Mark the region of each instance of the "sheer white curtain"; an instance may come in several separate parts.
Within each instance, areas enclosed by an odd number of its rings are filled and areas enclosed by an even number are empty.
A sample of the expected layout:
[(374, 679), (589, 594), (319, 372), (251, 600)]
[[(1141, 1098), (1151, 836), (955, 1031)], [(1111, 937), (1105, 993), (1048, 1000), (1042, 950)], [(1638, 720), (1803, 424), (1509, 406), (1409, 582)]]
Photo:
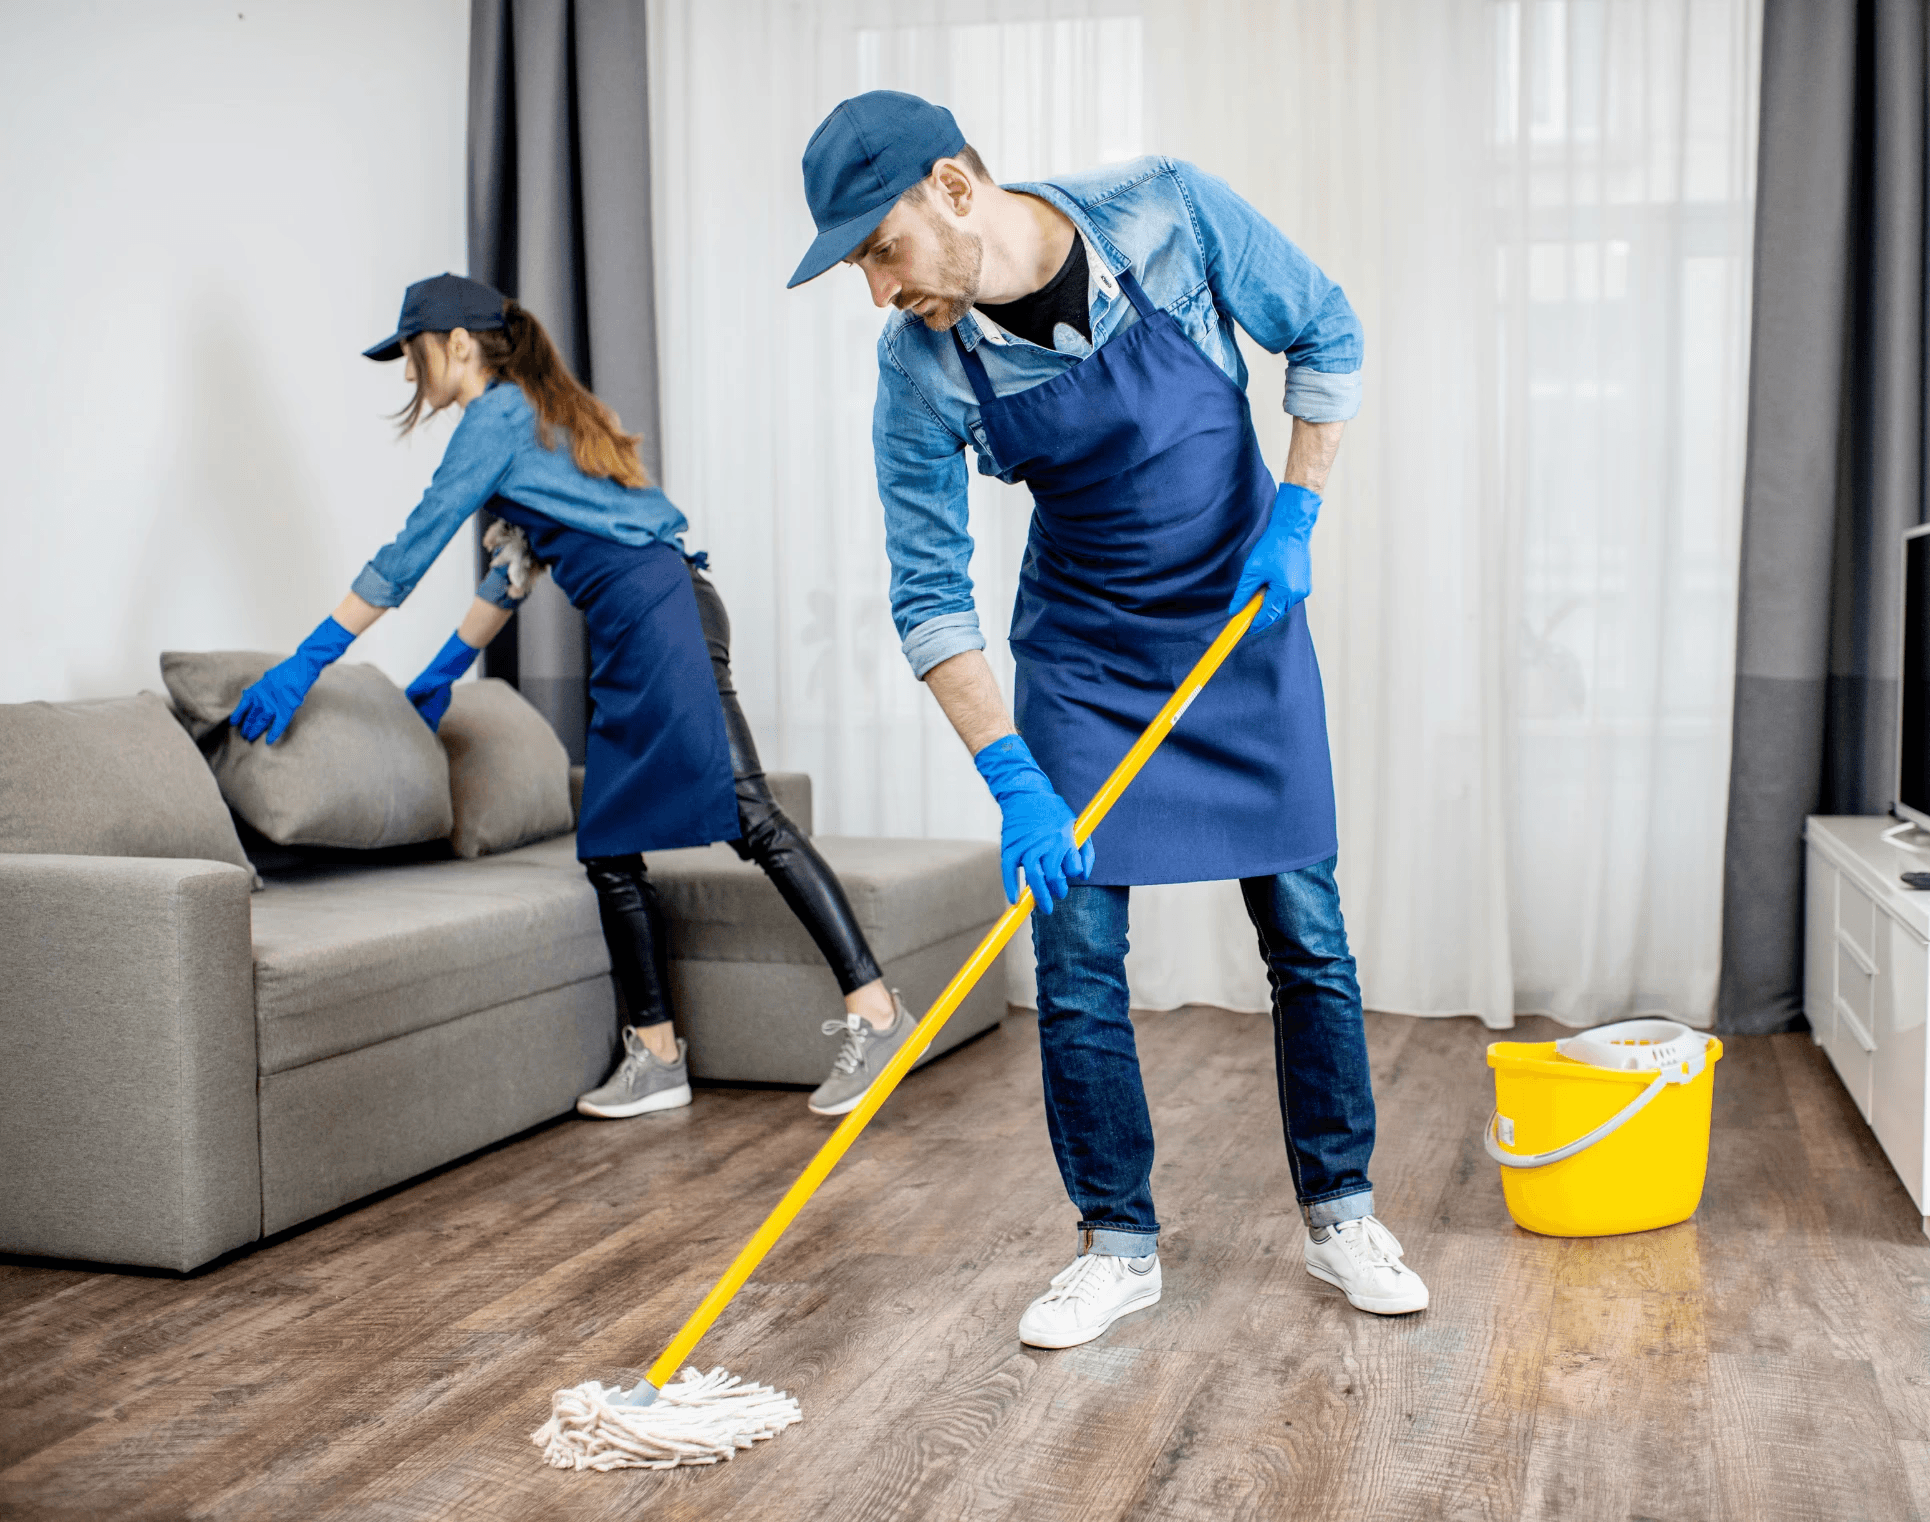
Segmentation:
[[(655, 0), (651, 7), (667, 485), (712, 551), (736, 620), (739, 677), (770, 760), (817, 776), (822, 828), (842, 832), (992, 836), (997, 818), (961, 749), (894, 649), (868, 435), (878, 315), (843, 271), (787, 295), (782, 283), (811, 234), (796, 165), (811, 128), (840, 97), (877, 85), (911, 89), (947, 103), (1000, 178), (1015, 179), (1153, 151), (1181, 154), (1228, 178), (1344, 283), (1367, 328), (1366, 402), (1344, 445), (1315, 543), (1314, 629), (1325, 672), (1341, 817), (1343, 890), (1370, 1007), (1509, 1020), (1539, 1009), (1578, 1024), (1654, 1008), (1704, 1022), (1714, 1001), (1739, 512), (1760, 0), (1270, 0), (792, 5)], [(1265, 1007), (1265, 981), (1234, 889), (1201, 885), (1136, 891), (1131, 972), (1136, 1003)], [(997, 667), (1029, 505), (1023, 492), (974, 479), (975, 580)], [(1284, 457), (1280, 362), (1250, 350), (1256, 416), (1269, 456)], [(1022, 956), (1013, 996), (1031, 998)]]
[[(1748, 324), (1760, 0), (1324, 0), (1193, 6), (1150, 2), (1149, 50), (1163, 68), (1163, 146), (1225, 172), (1344, 283), (1367, 329), (1366, 403), (1347, 436), (1316, 545), (1314, 627), (1325, 670), (1341, 818), (1343, 888), (1369, 1006), (1422, 1013), (1475, 1012), (1496, 1026), (1529, 1009), (1583, 1024), (1650, 1009), (1706, 1023), (1716, 987)], [(1271, 369), (1255, 379), (1256, 414), (1277, 429)], [(1252, 102), (1276, 98), (1280, 131), (1259, 130)], [(1214, 920), (1232, 908), (1228, 895), (1199, 889)]]

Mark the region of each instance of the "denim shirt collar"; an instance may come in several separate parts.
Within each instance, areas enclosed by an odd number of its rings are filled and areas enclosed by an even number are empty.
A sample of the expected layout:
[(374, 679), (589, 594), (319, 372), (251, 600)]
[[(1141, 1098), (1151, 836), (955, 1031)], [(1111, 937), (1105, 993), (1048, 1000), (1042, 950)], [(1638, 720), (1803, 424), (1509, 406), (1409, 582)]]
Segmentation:
[[(1085, 243), (1090, 276), (1097, 281), (1101, 296), (1092, 313), (1093, 345), (1096, 349), (1112, 333), (1115, 303), (1122, 299), (1116, 276), (1130, 267), (1130, 261), (1105, 237), (1076, 202), (1062, 190), (1046, 182), (1023, 182), (1003, 187), (1007, 192), (1030, 194), (1046, 200), (1070, 219)], [(961, 318), (957, 328), (967, 350), (974, 350), (981, 341), (1002, 344), (1013, 341), (997, 323), (974, 309)]]

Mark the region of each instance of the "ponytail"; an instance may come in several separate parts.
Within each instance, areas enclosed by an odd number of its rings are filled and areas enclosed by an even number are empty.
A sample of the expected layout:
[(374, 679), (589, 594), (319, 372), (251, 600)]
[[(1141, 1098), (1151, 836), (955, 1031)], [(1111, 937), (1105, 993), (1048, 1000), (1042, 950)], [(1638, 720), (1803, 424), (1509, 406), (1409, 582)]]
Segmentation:
[[(546, 449), (554, 449), (557, 428), (568, 433), (574, 464), (586, 475), (609, 479), (629, 488), (650, 485), (638, 451), (639, 435), (624, 433), (617, 415), (574, 378), (540, 321), (511, 298), (504, 306), (505, 327), (470, 332), (484, 362), (498, 378), (517, 384), (535, 411), (538, 442)], [(406, 434), (420, 421), (425, 404), (426, 354), (421, 346), (432, 335), (420, 333), (406, 342), (418, 378), (415, 398), (398, 416), (401, 432)], [(436, 334), (437, 341), (446, 343), (447, 334)]]

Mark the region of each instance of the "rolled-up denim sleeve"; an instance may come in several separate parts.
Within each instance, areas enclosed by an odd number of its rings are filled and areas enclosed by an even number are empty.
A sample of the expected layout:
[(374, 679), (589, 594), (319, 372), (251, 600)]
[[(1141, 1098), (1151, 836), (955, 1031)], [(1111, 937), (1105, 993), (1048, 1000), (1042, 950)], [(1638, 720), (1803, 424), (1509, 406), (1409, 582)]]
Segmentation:
[(1221, 180), (1187, 163), (1174, 166), (1182, 187), (1197, 216), (1209, 282), (1219, 303), (1261, 346), (1287, 358), (1284, 410), (1309, 422), (1342, 422), (1359, 411), (1363, 338), (1361, 326), (1342, 289), (1276, 227)]
[(986, 646), (978, 625), (969, 568), (972, 552), (964, 440), (939, 419), (890, 350), (889, 331), (879, 342), (879, 384), (873, 419), (874, 452), (891, 569), (890, 596), (892, 614), (904, 654), (919, 678), (950, 656)]
[(901, 649), (911, 665), (915, 676), (922, 680), (931, 669), (958, 654), (987, 647), (974, 611), (938, 615), (914, 627), (901, 641)]
[(356, 577), (351, 591), (373, 606), (387, 609), (400, 606), (462, 525), (493, 496), (513, 461), (513, 434), (491, 415), (479, 410), (480, 402), (472, 404), (456, 428), (428, 489), (396, 538), (377, 553)]

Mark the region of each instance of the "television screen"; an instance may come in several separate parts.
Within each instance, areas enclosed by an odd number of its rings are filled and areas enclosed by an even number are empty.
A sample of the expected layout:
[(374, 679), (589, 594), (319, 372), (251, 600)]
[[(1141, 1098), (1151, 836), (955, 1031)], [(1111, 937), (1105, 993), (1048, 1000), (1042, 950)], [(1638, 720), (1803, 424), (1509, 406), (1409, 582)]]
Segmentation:
[(1930, 829), (1930, 525), (1907, 533), (1904, 540), (1905, 564), (1900, 689), (1899, 747), (1897, 785), (1897, 813), (1923, 829)]

